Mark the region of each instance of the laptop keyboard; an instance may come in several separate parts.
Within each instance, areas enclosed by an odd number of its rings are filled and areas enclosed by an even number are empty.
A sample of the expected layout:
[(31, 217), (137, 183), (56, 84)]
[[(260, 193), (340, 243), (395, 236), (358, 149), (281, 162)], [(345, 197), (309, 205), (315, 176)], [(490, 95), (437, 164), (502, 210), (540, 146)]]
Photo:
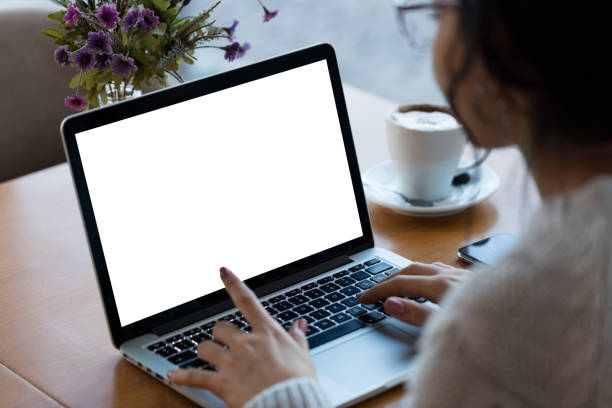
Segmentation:
[[(394, 266), (378, 258), (373, 258), (367, 261), (301, 286), (273, 296), (263, 301), (262, 305), (285, 329), (289, 329), (296, 319), (302, 318), (309, 322), (306, 335), (311, 349), (315, 348), (350, 333), (378, 322), (386, 318), (382, 302), (372, 305), (362, 305), (355, 299), (357, 295), (373, 286), (385, 277), (399, 271)], [(182, 368), (197, 368), (211, 370), (217, 370), (214, 366), (197, 358), (196, 349), (200, 342), (213, 340), (212, 329), (216, 321), (226, 321), (243, 331), (250, 332), (252, 328), (239, 311), (227, 314), (213, 321), (172, 336), (148, 346), (148, 349), (165, 358), (170, 362)], [(422, 297), (416, 301), (425, 302)]]

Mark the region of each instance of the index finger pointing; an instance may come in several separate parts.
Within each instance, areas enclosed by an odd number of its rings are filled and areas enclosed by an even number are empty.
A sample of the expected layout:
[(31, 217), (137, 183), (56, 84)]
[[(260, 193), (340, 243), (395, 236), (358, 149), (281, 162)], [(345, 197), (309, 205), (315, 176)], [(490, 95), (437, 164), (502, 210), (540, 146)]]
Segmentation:
[(241, 312), (247, 321), (255, 328), (268, 322), (271, 318), (261, 304), (253, 292), (234, 274), (228, 269), (223, 266), (220, 270), (221, 278), (227, 291), (231, 298), (234, 304)]

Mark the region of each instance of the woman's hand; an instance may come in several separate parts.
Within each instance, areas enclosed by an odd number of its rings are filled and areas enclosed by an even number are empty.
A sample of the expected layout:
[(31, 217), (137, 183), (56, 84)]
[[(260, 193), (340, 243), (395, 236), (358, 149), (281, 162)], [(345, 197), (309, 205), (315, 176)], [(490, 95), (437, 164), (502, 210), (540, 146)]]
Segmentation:
[(391, 316), (411, 324), (422, 326), (434, 310), (415, 301), (403, 298), (423, 297), (437, 303), (451, 286), (465, 277), (471, 271), (464, 269), (455, 268), (438, 262), (433, 264), (415, 263), (388, 277), (358, 297), (358, 301), (365, 304), (371, 304), (385, 299), (385, 311)]
[[(215, 342), (207, 341), (200, 344), (197, 351), (199, 358), (217, 366), (218, 372), (197, 369), (177, 370), (168, 373), (169, 380), (175, 384), (206, 389), (223, 399), (230, 407), (241, 407), (261, 391), (277, 383), (293, 378), (316, 378), (315, 369), (311, 359), (305, 334), (307, 322), (302, 319), (295, 322), (287, 332), (262, 306), (252, 291), (228, 269), (221, 267), (221, 278), (234, 303), (252, 327), (251, 333), (241, 331), (227, 322), (217, 323), (212, 330)], [(228, 346), (226, 349), (220, 343)]]

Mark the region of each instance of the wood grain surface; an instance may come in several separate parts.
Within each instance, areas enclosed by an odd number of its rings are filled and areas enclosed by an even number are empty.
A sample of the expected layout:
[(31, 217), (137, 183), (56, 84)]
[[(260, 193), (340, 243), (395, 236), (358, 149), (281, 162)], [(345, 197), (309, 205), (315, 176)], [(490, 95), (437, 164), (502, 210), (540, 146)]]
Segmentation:
[[(15, 405), (42, 405), (56, 401), (63, 405), (77, 407), (195, 406), (187, 400), (121, 359), (111, 344), (68, 168), (63, 164), (0, 184), (0, 362), (14, 372), (0, 372), (0, 389), (3, 400)], [(410, 259), (425, 262), (440, 261), (457, 265), (456, 251), (461, 245), (500, 231), (519, 233), (528, 215), (538, 204), (539, 199), (519, 154), (514, 148), (495, 151), (487, 163), (500, 175), (501, 189), (488, 200), (459, 214), (440, 218), (413, 218), (397, 214), (374, 204), (368, 204), (378, 246), (390, 249)], [(345, 87), (346, 96), (360, 164), (362, 171), (387, 158), (384, 116), (396, 104), (350, 87)], [(405, 394), (403, 387), (397, 387), (360, 405), (364, 407), (396, 406)], [(22, 398), (29, 398), (30, 390), (40, 390), (48, 395), (41, 403), (21, 404)], [(25, 390), (20, 397), (20, 386)]]

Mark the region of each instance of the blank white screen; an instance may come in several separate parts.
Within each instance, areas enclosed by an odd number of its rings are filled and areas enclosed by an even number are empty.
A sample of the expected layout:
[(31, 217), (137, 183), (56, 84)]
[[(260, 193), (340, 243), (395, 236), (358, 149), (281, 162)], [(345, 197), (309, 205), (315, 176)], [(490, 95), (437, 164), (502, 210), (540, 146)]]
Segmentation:
[(76, 138), (122, 327), (222, 288), (218, 269), (226, 265), (244, 280), (362, 236), (362, 231), (326, 62), (320, 61), (305, 66), (76, 134)]

